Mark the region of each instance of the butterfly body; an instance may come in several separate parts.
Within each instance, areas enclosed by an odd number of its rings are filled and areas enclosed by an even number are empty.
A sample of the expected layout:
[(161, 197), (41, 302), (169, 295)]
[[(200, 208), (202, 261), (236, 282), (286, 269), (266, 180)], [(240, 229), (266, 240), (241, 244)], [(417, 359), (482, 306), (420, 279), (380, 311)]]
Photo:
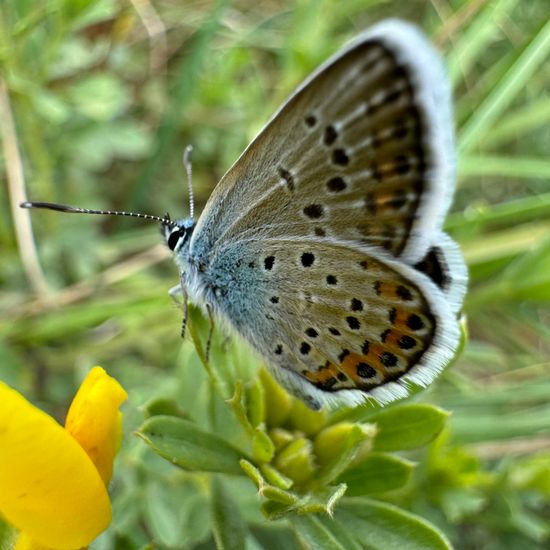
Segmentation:
[(427, 385), (452, 358), (459, 341), (458, 316), (466, 286), (466, 270), (458, 246), (440, 229), (454, 188), (454, 155), (450, 94), (440, 58), (415, 28), (398, 21), (387, 21), (368, 30), (323, 65), (295, 91), (218, 184), (195, 227), (192, 219), (164, 225), (165, 237), (180, 270), (182, 290), (195, 302), (211, 309), (214, 314), (227, 322), (262, 354), (279, 382), (314, 408), (325, 404), (358, 404), (370, 398), (383, 403), (406, 395), (410, 384)]

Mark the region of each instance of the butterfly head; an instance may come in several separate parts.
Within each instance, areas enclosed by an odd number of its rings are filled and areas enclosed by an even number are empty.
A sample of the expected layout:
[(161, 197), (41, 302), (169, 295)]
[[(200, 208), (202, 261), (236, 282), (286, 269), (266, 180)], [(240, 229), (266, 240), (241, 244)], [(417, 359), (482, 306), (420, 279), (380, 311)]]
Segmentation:
[(173, 221), (167, 219), (161, 222), (161, 232), (169, 249), (175, 253), (181, 253), (186, 248), (188, 248), (191, 236), (195, 227), (195, 221), (190, 218)]

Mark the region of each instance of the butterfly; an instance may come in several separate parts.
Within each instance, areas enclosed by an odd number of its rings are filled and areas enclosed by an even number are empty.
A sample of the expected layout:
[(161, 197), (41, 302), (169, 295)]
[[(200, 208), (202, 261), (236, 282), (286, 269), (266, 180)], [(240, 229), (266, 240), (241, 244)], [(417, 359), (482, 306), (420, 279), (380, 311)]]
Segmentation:
[[(467, 282), (467, 270), (458, 246), (441, 228), (451, 201), (456, 174), (450, 88), (440, 56), (416, 27), (398, 20), (386, 20), (366, 30), (312, 73), (285, 102), (218, 183), (197, 222), (192, 217), (182, 220), (127, 213), (161, 221), (161, 231), (180, 271), (180, 291), (215, 317), (226, 322), (258, 351), (279, 383), (313, 409), (342, 405), (355, 406), (371, 399), (383, 404), (408, 395), (411, 385), (427, 386), (454, 356), (459, 340), (459, 316)], [(27, 203), (23, 206), (42, 206), (46, 203)]]

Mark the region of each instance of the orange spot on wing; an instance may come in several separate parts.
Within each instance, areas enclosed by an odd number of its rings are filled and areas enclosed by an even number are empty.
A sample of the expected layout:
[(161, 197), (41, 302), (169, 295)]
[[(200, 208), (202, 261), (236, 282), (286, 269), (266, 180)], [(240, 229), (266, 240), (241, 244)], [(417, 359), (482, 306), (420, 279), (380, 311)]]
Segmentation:
[(365, 363), (371, 366), (384, 378), (386, 375), (384, 367), (377, 361), (372, 360), (373, 356), (370, 350), (368, 355), (362, 355), (351, 353), (346, 356), (340, 366), (341, 369), (355, 382), (361, 384), (365, 384), (366, 380), (358, 376), (357, 371), (357, 366), (361, 363)]
[(328, 362), (328, 364), (319, 368), (313, 372), (309, 371), (305, 371), (304, 374), (305, 377), (312, 382), (322, 384), (326, 383), (329, 380), (337, 376), (340, 371), (334, 364)]

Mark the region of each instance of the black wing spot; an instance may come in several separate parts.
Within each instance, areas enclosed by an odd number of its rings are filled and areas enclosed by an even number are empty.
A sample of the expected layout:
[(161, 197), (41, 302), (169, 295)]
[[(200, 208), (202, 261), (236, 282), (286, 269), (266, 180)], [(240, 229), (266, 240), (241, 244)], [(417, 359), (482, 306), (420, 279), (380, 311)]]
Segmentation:
[(380, 360), (382, 364), (386, 367), (392, 367), (396, 365), (397, 363), (397, 358), (393, 353), (389, 352), (383, 352), (380, 356)]
[(324, 210), (322, 206), (318, 204), (312, 204), (305, 207), (304, 207), (303, 211), (306, 216), (313, 219), (317, 219), (323, 216)]
[(409, 289), (403, 285), (399, 285), (396, 289), (396, 293), (398, 297), (405, 301), (410, 301), (414, 298), (413, 297)]
[(304, 120), (306, 125), (311, 128), (315, 126), (317, 122), (317, 118), (312, 114), (310, 114), (306, 116)]
[(407, 322), (407, 326), (411, 329), (415, 331), (422, 330), (420, 329), (424, 328), (424, 323), (420, 317), (416, 314), (411, 314), (408, 319)]
[(410, 171), (411, 167), (410, 161), (407, 157), (403, 155), (399, 155), (394, 159), (395, 163), (395, 169), (396, 173), (402, 175), (406, 174)]
[(336, 336), (340, 336), (341, 334), (339, 330), (333, 327), (329, 327), (328, 330), (331, 334)]
[(327, 181), (326, 185), (328, 190), (329, 191), (335, 193), (343, 191), (346, 189), (347, 185), (345, 181), (342, 177), (334, 177)]
[(402, 335), (404, 336), (401, 336), (398, 342), (398, 346), (402, 349), (410, 349), (414, 348), (416, 344), (416, 340), (413, 338), (407, 335)]
[(312, 327), (309, 328), (304, 332), (309, 336), (313, 338), (315, 338), (318, 336), (318, 332)]
[(347, 166), (349, 163), (349, 157), (345, 150), (343, 149), (335, 149), (333, 152), (332, 156), (332, 160), (334, 164), (343, 166)]
[(355, 298), (354, 297), (351, 301), (351, 310), (354, 311), (362, 311), (363, 309), (363, 304), (359, 299)]
[(386, 103), (390, 103), (394, 102), (398, 100), (402, 93), (402, 92), (403, 91), (398, 89), (391, 92), (385, 96), (383, 101)]
[(329, 146), (333, 144), (336, 140), (338, 136), (338, 134), (334, 126), (330, 125), (325, 128), (325, 130), (323, 140), (325, 145)]
[(342, 351), (339, 355), (338, 358), (341, 364), (344, 360), (346, 356), (347, 357), (350, 353), (348, 349), (342, 349)]
[(301, 262), (304, 267), (309, 267), (313, 264), (315, 260), (315, 256), (312, 253), (306, 252), (302, 254), (301, 258)]
[(352, 316), (348, 316), (347, 318), (346, 316), (346, 320), (350, 329), (354, 330), (358, 330), (360, 327), (360, 323), (358, 319), (356, 317)]
[(392, 208), (396, 210), (400, 210), (407, 202), (408, 199), (406, 191), (402, 189), (397, 189), (393, 196), (387, 204)]
[(327, 284), (331, 285), (335, 285), (337, 284), (337, 280), (336, 276), (332, 275), (327, 275), (326, 280)]
[(421, 261), (413, 266), (418, 270), (426, 274), (438, 286), (443, 289), (447, 288), (450, 282), (448, 274), (448, 269), (443, 252), (439, 247), (432, 247)]
[(300, 353), (304, 355), (306, 355), (310, 352), (311, 348), (310, 344), (306, 342), (302, 342), (300, 346)]
[(356, 371), (358, 376), (362, 378), (371, 378), (376, 376), (376, 371), (372, 366), (367, 364), (367, 363), (362, 362), (357, 364)]
[(266, 270), (270, 270), (272, 269), (274, 264), (275, 258), (274, 256), (269, 256), (264, 259), (264, 266)]

